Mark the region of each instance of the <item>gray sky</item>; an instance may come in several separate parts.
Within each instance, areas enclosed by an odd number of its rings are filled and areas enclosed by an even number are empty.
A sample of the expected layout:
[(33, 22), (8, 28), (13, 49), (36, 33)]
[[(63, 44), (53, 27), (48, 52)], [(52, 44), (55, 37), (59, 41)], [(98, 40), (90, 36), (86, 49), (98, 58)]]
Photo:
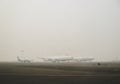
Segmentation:
[(24, 56), (31, 59), (31, 58), (35, 58), (39, 56), (52, 56), (68, 54), (73, 56), (88, 57), (94, 57), (99, 60), (112, 60), (120, 59), (120, 1), (118, 0), (0, 0), (0, 61), (9, 61), (16, 60), (16, 56), (21, 54), (19, 51), (24, 50)]

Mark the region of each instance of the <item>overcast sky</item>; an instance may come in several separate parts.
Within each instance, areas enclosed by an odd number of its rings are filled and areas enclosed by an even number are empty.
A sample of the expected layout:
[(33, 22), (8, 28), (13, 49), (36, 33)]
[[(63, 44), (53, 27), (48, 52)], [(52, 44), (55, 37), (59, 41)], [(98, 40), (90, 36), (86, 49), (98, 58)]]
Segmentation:
[[(120, 59), (120, 1), (118, 0), (0, 0), (0, 61), (9, 61), (16, 60), (16, 56), (21, 54), (22, 53), (23, 53), (22, 57), (31, 59), (33, 58), (47, 56), (52, 56), (63, 55), (67, 54), (72, 56), (89, 57), (94, 57), (95, 59), (102, 60), (116, 60)], [(23, 51), (24, 49), (24, 52), (20, 52)]]

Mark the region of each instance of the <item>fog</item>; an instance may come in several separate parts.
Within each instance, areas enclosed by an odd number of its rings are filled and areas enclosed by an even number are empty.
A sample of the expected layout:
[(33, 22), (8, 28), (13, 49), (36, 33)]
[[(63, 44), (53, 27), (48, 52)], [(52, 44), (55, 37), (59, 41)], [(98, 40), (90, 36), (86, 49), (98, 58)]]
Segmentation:
[(50, 56), (50, 57), (55, 56), (69, 55), (73, 56), (86, 57), (94, 57), (95, 59), (99, 61), (106, 60), (120, 60), (120, 1), (118, 0), (0, 0), (0, 61), (15, 61), (17, 56), (21, 54), (21, 50), (24, 51), (23, 56), (22, 57), (30, 59), (33, 59), (37, 57)]

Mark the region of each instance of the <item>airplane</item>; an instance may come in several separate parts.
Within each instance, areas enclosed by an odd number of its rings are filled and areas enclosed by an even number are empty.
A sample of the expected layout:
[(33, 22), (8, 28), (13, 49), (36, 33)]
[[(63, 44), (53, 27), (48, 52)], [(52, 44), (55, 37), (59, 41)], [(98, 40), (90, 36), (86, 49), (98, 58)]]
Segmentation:
[(73, 57), (60, 56), (58, 57), (59, 56), (55, 57), (41, 57), (43, 58), (38, 57), (38, 58), (43, 60), (45, 62), (68, 62), (74, 59), (73, 58)]
[(94, 58), (87, 58), (89, 57), (85, 58), (80, 58), (69, 56), (65, 57), (67, 56), (58, 56), (60, 57), (56, 56), (58, 57), (41, 57), (43, 58), (38, 57), (38, 58), (43, 60), (45, 62), (89, 62), (94, 60)]
[(76, 57), (73, 59), (78, 62), (90, 62), (94, 60), (95, 59), (91, 57), (87, 57), (83, 58), (84, 57), (80, 58)]
[(19, 58), (19, 56), (17, 56), (17, 58), (18, 62), (23, 63), (31, 63), (31, 61), (29, 60), (24, 60)]

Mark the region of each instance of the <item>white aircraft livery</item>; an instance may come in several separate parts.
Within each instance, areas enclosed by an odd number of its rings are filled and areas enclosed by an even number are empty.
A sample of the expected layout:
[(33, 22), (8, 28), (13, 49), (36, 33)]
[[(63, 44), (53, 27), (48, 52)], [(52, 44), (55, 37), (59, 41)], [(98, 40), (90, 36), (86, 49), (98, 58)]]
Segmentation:
[(55, 57), (37, 57), (40, 59), (44, 62), (89, 62), (94, 60), (94, 58), (90, 58), (86, 57), (82, 58), (78, 57), (80, 58), (77, 57), (67, 56), (59, 56)]

